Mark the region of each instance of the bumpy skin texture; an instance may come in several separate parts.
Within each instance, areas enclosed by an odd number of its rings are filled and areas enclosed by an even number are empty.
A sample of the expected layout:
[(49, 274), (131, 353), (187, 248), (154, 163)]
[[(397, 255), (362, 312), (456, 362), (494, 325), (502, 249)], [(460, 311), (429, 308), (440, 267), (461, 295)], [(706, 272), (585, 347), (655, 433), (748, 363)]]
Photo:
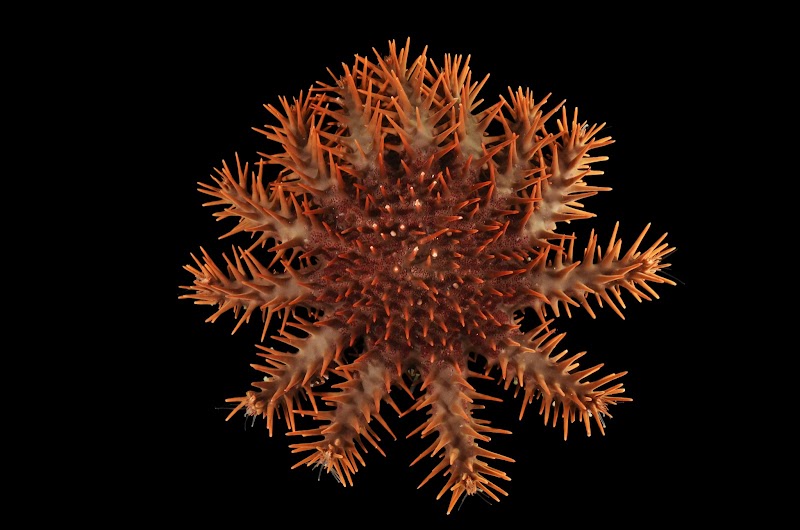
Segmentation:
[[(474, 416), (479, 400), (500, 400), (477, 392), (470, 379), (501, 377), (505, 388), (522, 395), (523, 407), (537, 399), (545, 422), (562, 423), (565, 439), (571, 422), (581, 421), (590, 435), (592, 417), (602, 433), (609, 407), (625, 400), (619, 373), (588, 379), (601, 365), (578, 371), (577, 357), (556, 349), (565, 334), (556, 334), (551, 318), (580, 305), (594, 317), (590, 301), (623, 315), (623, 292), (639, 301), (657, 297), (650, 284), (674, 283), (659, 274), (671, 249), (660, 237), (645, 250), (639, 249), (647, 230), (624, 252), (615, 232), (603, 248), (593, 231), (583, 253), (575, 253), (575, 236), (557, 231), (568, 222), (592, 217), (579, 201), (607, 189), (586, 183), (600, 173), (592, 165), (607, 158), (594, 153), (613, 140), (598, 136), (603, 127), (581, 123), (560, 104), (543, 111), (547, 98), (536, 101), (529, 90), (518, 89), (482, 111), (478, 93), (484, 83), (473, 81), (468, 58), (445, 56), (441, 68), (423, 54), (411, 61), (407, 50), (390, 41), (388, 56), (360, 57), (330, 84), (320, 83), (291, 101), (265, 106), (277, 122), (260, 131), (273, 145), (252, 168), (237, 159), (234, 170), (226, 163), (201, 189), (219, 209), (214, 216), (238, 221), (227, 235), (250, 235), (249, 247), (236, 247), (221, 267), (205, 252), (185, 268), (195, 276), (183, 298), (218, 307), (209, 322), (230, 310), (239, 319), (236, 328), (258, 313), (280, 349), (257, 345), (262, 362), (251, 366), (264, 374), (244, 396), (228, 399), (249, 415), (263, 416), (272, 435), (275, 417), (283, 417), (290, 435), (302, 437), (291, 449), (306, 456), (295, 465), (321, 465), (344, 485), (351, 484), (367, 442), (381, 451), (373, 419), (388, 431), (384, 403), (401, 413), (389, 393), (398, 387), (417, 400), (411, 410), (426, 410), (425, 420), (413, 433), (436, 438), (422, 455), (440, 458), (424, 482), (442, 473), (447, 479), (438, 496), (451, 492), (448, 514), (463, 494), (506, 495), (495, 482), (509, 477), (488, 463), (493, 460), (514, 461), (484, 448), (492, 433), (507, 433)], [(542, 322), (526, 332), (520, 325), (525, 310), (533, 310)], [(319, 423), (315, 429), (299, 430), (295, 421), (299, 411)], [(281, 168), (270, 179), (270, 164)]]

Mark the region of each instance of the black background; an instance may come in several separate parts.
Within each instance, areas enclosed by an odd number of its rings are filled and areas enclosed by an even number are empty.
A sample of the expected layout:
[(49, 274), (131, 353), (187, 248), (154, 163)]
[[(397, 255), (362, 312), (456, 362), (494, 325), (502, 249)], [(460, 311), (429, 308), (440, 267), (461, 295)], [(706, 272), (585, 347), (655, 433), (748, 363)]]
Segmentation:
[[(185, 21), (159, 55), (166, 68), (154, 82), (169, 98), (158, 127), (170, 138), (174, 253), (172, 348), (162, 366), (170, 381), (170, 425), (162, 478), (175, 489), (173, 511), (184, 521), (251, 518), (265, 527), (278, 525), (278, 515), (304, 527), (368, 526), (391, 523), (472, 528), (494, 520), (534, 527), (538, 517), (559, 517), (569, 526), (588, 520), (643, 524), (665, 518), (681, 519), (703, 504), (705, 486), (713, 477), (713, 456), (704, 441), (709, 424), (698, 417), (698, 386), (707, 375), (697, 360), (696, 331), (704, 317), (691, 300), (696, 286), (691, 264), (697, 260), (692, 234), (699, 207), (686, 190), (697, 177), (686, 162), (699, 147), (685, 132), (702, 126), (702, 89), (690, 74), (701, 59), (687, 45), (698, 33), (694, 24), (661, 12), (660, 24), (596, 24), (589, 12), (535, 13), (535, 9), (493, 6), (460, 19), (443, 13), (418, 16), (400, 8), (388, 18), (359, 7), (360, 20), (343, 5), (329, 11), (299, 4), (285, 12), (259, 10), (230, 17), (212, 10), (203, 12), (202, 23)], [(481, 93), (489, 105), (509, 87), (530, 87), (538, 98), (552, 92), (551, 104), (564, 100), (590, 123), (605, 122), (616, 143), (603, 150), (610, 160), (600, 164), (606, 173), (592, 181), (615, 189), (584, 201), (597, 218), (573, 224), (582, 244), (593, 227), (606, 242), (616, 220), (624, 243), (630, 244), (647, 223), (653, 223), (645, 245), (664, 232), (677, 250), (669, 259), (677, 286), (655, 286), (662, 299), (640, 304), (628, 296), (624, 322), (609, 309), (599, 309), (594, 321), (581, 310), (555, 324), (568, 334), (560, 346), (572, 352), (588, 350), (583, 366), (606, 363), (602, 373), (625, 371), (626, 394), (635, 401), (614, 407), (605, 438), (597, 430), (587, 439), (580, 424), (573, 424), (566, 442), (560, 429), (542, 425), (536, 404), (518, 421), (520, 401), (498, 388), (483, 387), (505, 398), (503, 403), (488, 403), (482, 417), (514, 434), (494, 436), (490, 449), (516, 459), (516, 463), (497, 463), (513, 480), (500, 484), (510, 495), (492, 506), (473, 496), (449, 516), (444, 515), (450, 495), (434, 500), (444, 481), (441, 476), (416, 489), (436, 461), (427, 458), (410, 468), (409, 463), (432, 439), (404, 438), (425, 416), (414, 412), (398, 420), (388, 407), (385, 414), (399, 440), (383, 437), (384, 457), (370, 449), (351, 489), (309, 468), (289, 469), (295, 461), (281, 425), (270, 439), (262, 419), (250, 424), (241, 414), (226, 422), (226, 398), (242, 395), (257, 374), (250, 368), (261, 327), (255, 322), (231, 336), (233, 317), (228, 314), (212, 325), (203, 322), (214, 311), (177, 298), (193, 277), (181, 268), (202, 245), (216, 257), (237, 242), (216, 239), (232, 226), (214, 221), (196, 185), (237, 152), (245, 160), (256, 161), (256, 151), (273, 149), (252, 129), (273, 121), (262, 105), (277, 102), (278, 96), (295, 96), (318, 80), (330, 81), (326, 68), (340, 74), (342, 61), (352, 66), (354, 54), (387, 53), (390, 38), (402, 45), (410, 35), (412, 58), (428, 45), (428, 57), (440, 64), (444, 53), (470, 55), (474, 80), (492, 74)], [(406, 396), (393, 392), (402, 409), (411, 405)]]

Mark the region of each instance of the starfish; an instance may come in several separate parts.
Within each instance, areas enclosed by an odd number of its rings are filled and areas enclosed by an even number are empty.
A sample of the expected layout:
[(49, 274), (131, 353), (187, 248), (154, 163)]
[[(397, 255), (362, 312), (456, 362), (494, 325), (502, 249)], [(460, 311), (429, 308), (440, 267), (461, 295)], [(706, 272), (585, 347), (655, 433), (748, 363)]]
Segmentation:
[[(570, 355), (558, 347), (566, 334), (555, 331), (554, 320), (580, 307), (595, 318), (594, 307), (606, 307), (623, 317), (624, 295), (641, 302), (658, 298), (653, 284), (675, 284), (664, 273), (664, 258), (673, 251), (662, 236), (642, 247), (650, 225), (624, 250), (616, 227), (604, 245), (593, 231), (580, 251), (574, 233), (561, 230), (570, 223), (594, 217), (580, 201), (610, 189), (588, 183), (603, 173), (594, 167), (608, 158), (595, 153), (613, 142), (600, 125), (589, 125), (560, 103), (545, 109), (549, 96), (536, 100), (530, 90), (516, 89), (484, 109), (478, 95), (487, 80), (473, 81), (469, 57), (445, 55), (440, 66), (427, 58), (427, 47), (415, 60), (409, 58), (410, 41), (401, 49), (391, 40), (388, 55), (356, 56), (355, 63), (296, 97), (265, 108), (277, 122), (256, 130), (276, 149), (260, 153), (256, 164), (223, 162), (209, 183), (199, 183), (218, 219), (237, 221), (226, 235), (251, 239), (216, 261), (204, 250), (187, 269), (195, 279), (181, 298), (216, 307), (210, 322), (229, 312), (237, 318), (234, 331), (258, 314), (264, 326), (254, 367), (262, 376), (244, 395), (228, 399), (236, 412), (264, 418), (272, 436), (276, 418), (283, 419), (288, 435), (301, 439), (289, 447), (302, 456), (295, 466), (315, 466), (350, 486), (369, 445), (382, 452), (376, 424), (396, 438), (384, 416), (387, 406), (400, 415), (424, 410), (424, 419), (409, 435), (435, 438), (412, 464), (430, 456), (439, 460), (421, 485), (442, 474), (446, 478), (437, 499), (450, 492), (448, 514), (464, 495), (483, 495), (495, 500), (508, 493), (497, 484), (510, 478), (495, 463), (514, 460), (487, 449), (492, 435), (510, 433), (475, 415), (484, 407), (478, 402), (502, 400), (475, 390), (475, 380), (496, 378), (522, 402), (520, 417), (535, 400), (545, 423), (561, 424), (565, 440), (576, 419), (590, 436), (593, 422), (603, 435), (611, 406), (627, 401), (619, 372), (591, 378), (603, 365), (579, 369), (580, 353)], [(394, 402), (394, 389), (411, 396), (414, 405), (404, 411)], [(308, 420), (316, 426), (301, 429), (300, 422)], [(526, 327), (525, 313), (537, 321)]]

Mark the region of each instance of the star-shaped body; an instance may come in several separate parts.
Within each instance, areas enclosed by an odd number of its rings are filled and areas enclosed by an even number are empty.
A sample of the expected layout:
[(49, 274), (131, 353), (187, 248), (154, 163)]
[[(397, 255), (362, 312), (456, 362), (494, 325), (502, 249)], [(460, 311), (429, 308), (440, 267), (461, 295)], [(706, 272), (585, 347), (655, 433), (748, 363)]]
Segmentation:
[[(574, 308), (609, 307), (622, 317), (623, 296), (640, 301), (658, 298), (651, 285), (673, 282), (660, 274), (672, 249), (661, 238), (643, 246), (647, 229), (625, 250), (614, 232), (603, 245), (593, 231), (581, 252), (573, 234), (563, 229), (571, 222), (593, 217), (579, 201), (609, 189), (588, 183), (600, 173), (594, 166), (607, 158), (595, 153), (613, 141), (601, 135), (604, 126), (583, 123), (561, 103), (545, 109), (548, 97), (538, 100), (521, 87), (484, 109), (478, 95), (486, 79), (473, 81), (468, 58), (447, 55), (439, 66), (422, 54), (410, 61), (409, 50), (390, 42), (388, 56), (360, 57), (329, 83), (319, 83), (293, 100), (265, 106), (277, 123), (258, 130), (275, 148), (253, 165), (224, 163), (210, 183), (201, 183), (200, 191), (212, 197), (217, 217), (237, 220), (227, 236), (250, 236), (216, 262), (205, 252), (186, 268), (196, 278), (183, 297), (217, 307), (209, 322), (230, 311), (238, 317), (237, 328), (258, 314), (266, 332), (276, 317), (278, 349), (258, 344), (260, 363), (251, 365), (264, 376), (244, 396), (228, 399), (248, 415), (264, 417), (271, 435), (277, 418), (282, 418), (290, 435), (298, 437), (291, 450), (302, 455), (297, 465), (321, 466), (345, 485), (352, 485), (367, 445), (380, 449), (376, 423), (395, 437), (384, 415), (387, 405), (399, 414), (425, 410), (425, 419), (413, 433), (434, 439), (415, 462), (429, 455), (439, 460), (423, 483), (442, 473), (447, 478), (438, 495), (451, 491), (448, 514), (463, 494), (506, 495), (497, 482), (509, 479), (492, 461), (512, 459), (486, 449), (492, 433), (509, 433), (476, 416), (482, 400), (501, 400), (478, 392), (469, 381), (499, 377), (503, 387), (522, 397), (522, 411), (536, 400), (545, 423), (562, 424), (565, 439), (570, 424), (578, 420), (590, 435), (593, 423), (603, 433), (610, 406), (626, 401), (619, 373), (595, 376), (601, 365), (579, 370), (580, 353), (567, 356), (552, 322)], [(402, 412), (391, 396), (396, 388), (416, 399), (412, 409)], [(525, 311), (538, 315), (539, 323), (528, 330), (522, 324)], [(316, 420), (316, 428), (300, 429), (298, 415)]]

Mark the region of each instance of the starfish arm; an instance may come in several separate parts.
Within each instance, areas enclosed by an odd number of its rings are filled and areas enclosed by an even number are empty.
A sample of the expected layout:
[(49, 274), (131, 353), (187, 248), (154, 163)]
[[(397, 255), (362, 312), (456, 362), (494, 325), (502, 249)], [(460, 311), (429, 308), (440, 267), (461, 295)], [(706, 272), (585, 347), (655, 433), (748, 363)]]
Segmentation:
[(519, 418), (523, 417), (527, 406), (535, 399), (541, 399), (539, 411), (547, 425), (552, 412), (552, 425), (556, 427), (561, 417), (565, 441), (568, 435), (569, 424), (577, 419), (585, 424), (587, 435), (591, 435), (590, 418), (594, 418), (602, 434), (605, 434), (604, 416), (610, 417), (609, 406), (632, 399), (620, 396), (625, 390), (621, 383), (605, 386), (623, 376), (626, 372), (610, 374), (592, 382), (585, 379), (600, 369), (602, 364), (576, 372), (579, 365), (576, 361), (587, 352), (581, 352), (568, 357), (566, 349), (556, 354), (555, 349), (566, 334), (554, 335), (555, 331), (547, 326), (553, 321), (549, 321), (522, 336), (518, 343), (502, 347), (488, 363), (487, 374), (496, 366), (500, 367), (505, 390), (515, 385), (514, 395), (523, 394), (523, 400)]
[[(294, 414), (299, 412), (303, 414), (316, 414), (318, 410), (313, 388), (325, 382), (329, 376), (329, 367), (333, 361), (339, 358), (345, 346), (342, 336), (332, 327), (306, 324), (291, 323), (290, 326), (302, 330), (308, 336), (299, 337), (282, 328), (280, 335), (270, 338), (291, 349), (296, 349), (295, 353), (278, 350), (257, 344), (256, 346), (260, 351), (257, 355), (266, 361), (262, 364), (251, 364), (251, 367), (265, 375), (261, 381), (256, 381), (251, 385), (259, 391), (248, 391), (244, 396), (225, 399), (228, 403), (238, 403), (227, 419), (231, 418), (240, 410), (244, 409), (246, 416), (262, 416), (266, 421), (270, 436), (273, 434), (274, 418), (278, 409), (282, 410), (289, 432), (296, 430)], [(299, 408), (300, 400), (303, 396), (309, 401), (314, 410), (310, 412)]]
[(293, 465), (293, 469), (303, 465), (316, 467), (320, 466), (327, 472), (332, 474), (342, 486), (353, 485), (353, 475), (357, 472), (359, 464), (364, 467), (365, 462), (359, 450), (367, 452), (365, 440), (380, 453), (385, 456), (379, 445), (380, 438), (370, 425), (372, 419), (376, 419), (389, 433), (392, 437), (396, 438), (380, 414), (380, 402), (385, 401), (399, 412), (389, 393), (392, 382), (392, 375), (381, 362), (364, 360), (345, 366), (339, 366), (336, 370), (346, 381), (332, 386), (337, 390), (323, 394), (322, 398), (331, 409), (315, 412), (316, 419), (324, 424), (312, 429), (288, 432), (291, 436), (314, 437), (321, 436), (320, 440), (290, 444), (293, 453), (311, 452), (306, 457)]
[(279, 121), (279, 125), (266, 125), (264, 129), (252, 128), (257, 132), (263, 135), (268, 139), (282, 146), (283, 151), (276, 154), (259, 153), (268, 163), (282, 166), (279, 181), (286, 184), (287, 188), (296, 193), (308, 193), (315, 195), (325, 192), (332, 183), (329, 161), (326, 156), (328, 142), (322, 135), (329, 125), (323, 123), (324, 112), (320, 112), (320, 108), (325, 106), (328, 98), (323, 94), (315, 93), (311, 87), (306, 94), (302, 92), (291, 102), (285, 97), (280, 98), (282, 109), (271, 105), (265, 105), (266, 109)]
[(562, 116), (557, 121), (558, 130), (557, 140), (548, 143), (549, 153), (540, 148), (537, 154), (539, 161), (538, 166), (544, 169), (542, 177), (536, 180), (529, 193), (534, 198), (538, 200), (530, 205), (531, 212), (522, 230), (533, 241), (542, 242), (563, 237), (555, 231), (558, 223), (594, 217), (594, 214), (584, 210), (581, 200), (612, 188), (588, 185), (585, 179), (590, 176), (601, 175), (602, 171), (592, 169), (593, 164), (607, 160), (607, 156), (592, 156), (591, 151), (613, 143), (611, 137), (596, 137), (605, 124), (589, 126), (588, 123), (578, 121), (576, 108), (570, 121), (565, 107), (561, 106)]
[(223, 258), (227, 266), (225, 270), (221, 269), (202, 247), (203, 261), (192, 255), (196, 266), (186, 265), (185, 269), (193, 274), (195, 279), (192, 285), (181, 286), (182, 289), (193, 292), (179, 296), (183, 299), (190, 299), (201, 305), (217, 305), (217, 311), (208, 318), (206, 322), (213, 322), (230, 310), (238, 320), (233, 333), (244, 323), (249, 321), (252, 314), (258, 310), (262, 313), (264, 324), (263, 329), (265, 334), (274, 313), (282, 313), (285, 321), (288, 311), (303, 302), (308, 303), (311, 293), (309, 286), (301, 281), (293, 269), (288, 268), (285, 274), (273, 274), (249, 252), (240, 248), (233, 252), (233, 260), (223, 253)]
[(271, 185), (269, 191), (263, 186), (263, 162), (256, 163), (258, 170), (250, 172), (248, 163), (242, 166), (237, 153), (236, 158), (236, 174), (232, 171), (227, 162), (223, 161), (222, 169), (215, 169), (216, 175), (211, 175), (213, 183), (199, 183), (198, 191), (215, 199), (203, 204), (207, 207), (223, 207), (220, 211), (214, 212), (214, 216), (219, 221), (225, 219), (237, 219), (237, 224), (219, 239), (242, 233), (250, 234), (256, 240), (250, 245), (249, 250), (266, 245), (267, 240), (273, 240), (276, 246), (269, 250), (280, 250), (278, 257), (282, 255), (285, 249), (301, 246), (312, 230), (316, 228), (313, 217), (305, 215), (305, 208), (301, 205), (296, 196), (290, 193), (292, 186), (279, 180)]
[(489, 421), (473, 418), (472, 411), (484, 407), (475, 403), (477, 399), (500, 400), (493, 397), (480, 394), (468, 383), (463, 371), (453, 366), (444, 366), (429, 372), (421, 388), (427, 392), (419, 398), (412, 410), (428, 409), (429, 418), (408, 436), (420, 433), (423, 438), (435, 432), (437, 439), (413, 461), (412, 466), (426, 456), (439, 456), (440, 461), (418, 487), (422, 486), (439, 473), (450, 476), (436, 498), (441, 498), (449, 489), (451, 496), (447, 514), (451, 512), (455, 504), (462, 495), (484, 494), (499, 502), (495, 493), (508, 494), (494, 483), (493, 479), (511, 480), (505, 473), (494, 468), (485, 461), (495, 459), (513, 462), (511, 458), (484, 449), (479, 443), (490, 442), (490, 433), (510, 434), (509, 431), (489, 427)]
[(650, 226), (646, 226), (634, 243), (625, 254), (621, 255), (622, 242), (616, 238), (618, 222), (605, 250), (598, 245), (597, 235), (593, 231), (581, 261), (573, 259), (574, 238), (566, 249), (544, 250), (537, 259), (530, 262), (527, 270), (519, 269), (526, 275), (523, 282), (512, 279), (516, 285), (505, 289), (510, 292), (509, 301), (504, 304), (509, 314), (532, 307), (544, 322), (549, 309), (558, 318), (562, 307), (570, 317), (572, 307), (583, 307), (592, 318), (596, 316), (589, 302), (593, 299), (599, 307), (609, 306), (619, 317), (624, 319), (623, 309), (627, 308), (621, 293), (626, 292), (638, 302), (658, 299), (658, 295), (651, 285), (656, 284), (675, 285), (675, 282), (664, 276), (662, 271), (671, 265), (663, 259), (675, 250), (664, 242), (666, 234), (662, 235), (646, 251), (639, 251), (639, 247)]

